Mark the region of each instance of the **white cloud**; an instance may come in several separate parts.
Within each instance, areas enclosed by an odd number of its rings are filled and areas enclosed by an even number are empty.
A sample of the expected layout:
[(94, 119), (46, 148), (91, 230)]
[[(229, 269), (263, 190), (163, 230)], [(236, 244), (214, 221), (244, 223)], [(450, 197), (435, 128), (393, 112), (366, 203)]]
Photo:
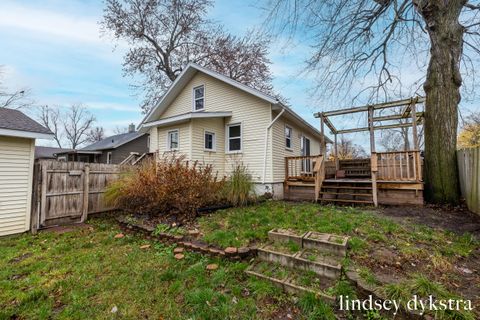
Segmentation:
[(0, 26), (22, 29), (35, 33), (41, 33), (55, 37), (61, 37), (75, 42), (98, 43), (102, 41), (99, 35), (99, 27), (96, 20), (57, 12), (31, 8), (17, 3), (11, 3), (7, 2), (0, 6)]

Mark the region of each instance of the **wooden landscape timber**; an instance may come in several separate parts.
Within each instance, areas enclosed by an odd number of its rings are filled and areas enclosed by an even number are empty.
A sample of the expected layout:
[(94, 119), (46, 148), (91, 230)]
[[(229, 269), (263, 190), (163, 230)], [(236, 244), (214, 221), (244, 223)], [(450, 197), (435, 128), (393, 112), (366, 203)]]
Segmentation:
[[(306, 157), (286, 157), (285, 162), (285, 198), (292, 200), (305, 200), (324, 201), (351, 204), (371, 204), (375, 206), (382, 204), (396, 205), (407, 204), (423, 205), (423, 180), (422, 159), (419, 148), (417, 127), (423, 123), (424, 112), (417, 112), (416, 105), (425, 102), (425, 97), (413, 97), (413, 98), (365, 106), (315, 113), (314, 116), (320, 119), (320, 132), (324, 135), (326, 126), (334, 136), (333, 161), (326, 161), (326, 152), (325, 139), (322, 140), (322, 154), (318, 156)], [(375, 131), (404, 127), (412, 127), (413, 150), (386, 152), (376, 152)], [(370, 157), (363, 159), (340, 160), (338, 154), (338, 135), (360, 132), (369, 131)], [(366, 112), (368, 121), (367, 126), (350, 128), (339, 130), (334, 126), (331, 117)], [(376, 115), (374, 111), (401, 107), (401, 111), (386, 115)], [(304, 166), (305, 161), (321, 163), (321, 167)], [(405, 119), (404, 123), (391, 123), (387, 122)], [(303, 170), (306, 168), (315, 168), (315, 170)], [(300, 165), (292, 164), (299, 160)]]

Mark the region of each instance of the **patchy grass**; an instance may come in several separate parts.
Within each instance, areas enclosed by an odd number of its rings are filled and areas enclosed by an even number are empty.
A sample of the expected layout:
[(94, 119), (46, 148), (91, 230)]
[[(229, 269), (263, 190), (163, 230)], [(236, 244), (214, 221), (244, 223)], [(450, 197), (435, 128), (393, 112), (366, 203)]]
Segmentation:
[[(137, 319), (143, 318), (154, 319), (267, 319), (284, 317), (288, 311), (301, 319), (326, 308), (323, 304), (309, 305), (293, 302), (277, 288), (266, 282), (247, 276), (244, 272), (247, 264), (229, 262), (187, 252), (184, 259), (179, 261), (173, 258), (172, 247), (131, 235), (118, 239), (113, 237), (121, 231), (115, 223), (107, 219), (93, 219), (89, 227), (63, 233), (42, 232), (36, 236), (27, 234), (0, 239), (0, 319), (109, 319), (114, 318)], [(217, 263), (220, 267), (214, 271), (206, 271), (206, 265), (210, 263)], [(152, 245), (147, 249), (140, 249), (145, 244)], [(119, 311), (112, 313), (114, 306)]]
[[(292, 203), (277, 201), (271, 201), (255, 206), (242, 208), (223, 210), (199, 219), (198, 223), (205, 241), (222, 246), (248, 246), (266, 243), (268, 231), (275, 228), (290, 229), (300, 234), (309, 230), (349, 236), (349, 255), (344, 264), (349, 268), (355, 269), (366, 282), (381, 288), (387, 284), (409, 283), (423, 279), (436, 286), (422, 286), (434, 294), (439, 293), (434, 290), (441, 286), (451, 296), (460, 296), (472, 300), (473, 304), (478, 306), (480, 276), (474, 274), (467, 277), (459, 271), (458, 266), (466, 266), (475, 270), (480, 263), (478, 254), (471, 254), (480, 247), (480, 243), (470, 234), (458, 235), (442, 229), (434, 229), (424, 225), (401, 223), (380, 215), (374, 210), (346, 207), (324, 206), (307, 203)], [(390, 288), (394, 294), (406, 293), (410, 295), (417, 291), (398, 288)], [(442, 315), (447, 318), (470, 319), (467, 315)]]

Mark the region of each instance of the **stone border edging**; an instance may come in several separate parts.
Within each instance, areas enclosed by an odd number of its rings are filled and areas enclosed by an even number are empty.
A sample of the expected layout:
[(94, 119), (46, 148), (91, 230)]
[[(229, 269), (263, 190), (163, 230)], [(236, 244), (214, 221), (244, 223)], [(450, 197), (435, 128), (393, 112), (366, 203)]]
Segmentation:
[(188, 236), (178, 235), (174, 235), (166, 233), (160, 233), (153, 235), (155, 228), (146, 226), (139, 224), (135, 224), (124, 220), (116, 216), (116, 220), (124, 230), (132, 231), (143, 234), (148, 239), (156, 239), (162, 242), (169, 243), (174, 243), (185, 248), (185, 249), (200, 253), (236, 261), (249, 259), (255, 257), (257, 254), (257, 248), (253, 247), (242, 247), (238, 248), (234, 247), (220, 248), (211, 245), (203, 241), (192, 238)]

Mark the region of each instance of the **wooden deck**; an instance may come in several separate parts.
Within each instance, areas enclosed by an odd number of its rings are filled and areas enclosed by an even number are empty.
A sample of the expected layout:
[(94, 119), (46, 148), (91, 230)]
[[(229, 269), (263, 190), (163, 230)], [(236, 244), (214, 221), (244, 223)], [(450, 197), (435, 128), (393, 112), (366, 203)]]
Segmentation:
[[(401, 205), (405, 204), (416, 205), (423, 205), (423, 181), (419, 178), (421, 174), (421, 160), (415, 156), (420, 154), (409, 150), (409, 152), (390, 153), (386, 156), (382, 154), (374, 154), (373, 157), (377, 157), (377, 167), (377, 178), (375, 182), (369, 173), (372, 169), (370, 159), (349, 160), (344, 162), (341, 159), (337, 165), (342, 170), (335, 170), (335, 165), (328, 161), (324, 162), (322, 156), (296, 157), (286, 158), (286, 178), (284, 184), (284, 192), (286, 200), (330, 202), (353, 205), (359, 204), (364, 205), (376, 205), (374, 197), (379, 205)], [(312, 168), (306, 173), (305, 168)]]

